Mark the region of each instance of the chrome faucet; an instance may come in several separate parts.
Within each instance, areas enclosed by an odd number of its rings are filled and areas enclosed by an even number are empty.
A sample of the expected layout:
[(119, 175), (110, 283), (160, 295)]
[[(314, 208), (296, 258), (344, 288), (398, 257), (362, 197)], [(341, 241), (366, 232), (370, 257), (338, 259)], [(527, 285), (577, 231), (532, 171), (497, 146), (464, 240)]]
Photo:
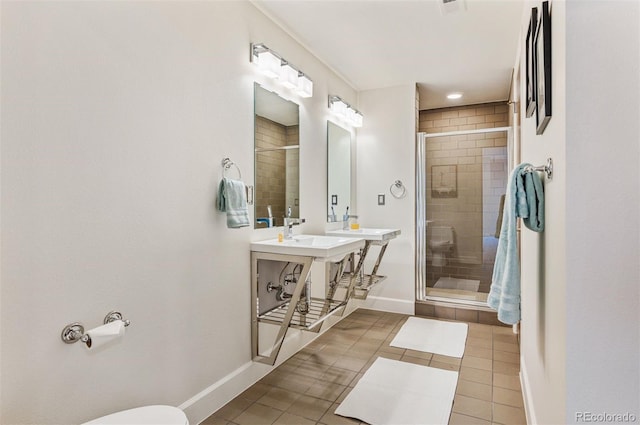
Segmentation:
[(291, 218), (291, 207), (289, 206), (287, 215), (284, 219), (284, 239), (289, 240), (293, 239), (293, 224), (300, 224), (305, 222), (305, 218)]

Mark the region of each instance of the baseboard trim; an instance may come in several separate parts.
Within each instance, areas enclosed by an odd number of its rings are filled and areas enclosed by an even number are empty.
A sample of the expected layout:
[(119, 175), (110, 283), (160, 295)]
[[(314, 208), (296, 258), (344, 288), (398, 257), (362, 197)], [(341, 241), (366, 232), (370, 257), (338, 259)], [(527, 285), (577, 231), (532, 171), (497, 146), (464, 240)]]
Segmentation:
[(179, 408), (184, 411), (188, 418), (190, 424), (198, 424), (204, 420), (212, 414), (266, 375), (272, 370), (272, 367), (267, 365), (250, 361), (235, 370), (180, 405)]
[(520, 365), (521, 363), (519, 378), (520, 376), (521, 390), (522, 394), (524, 403), (524, 407), (526, 420), (528, 425), (533, 425), (537, 424), (535, 412), (531, 398), (531, 390), (529, 385), (529, 381), (526, 367), (523, 356), (521, 354), (520, 359)]
[(369, 295), (366, 300), (362, 301), (359, 306), (362, 308), (396, 313), (414, 315), (415, 313), (415, 300), (405, 300), (392, 298), (373, 296)]
[(342, 319), (360, 307), (367, 308), (350, 302), (346, 307), (341, 317), (332, 316), (325, 321), (321, 331), (317, 334), (294, 329), (290, 329), (283, 343), (282, 348), (275, 365), (271, 366), (256, 362), (250, 361), (242, 365), (186, 401), (178, 407), (185, 412), (190, 424), (199, 424), (230, 401), (250, 387), (311, 342)]

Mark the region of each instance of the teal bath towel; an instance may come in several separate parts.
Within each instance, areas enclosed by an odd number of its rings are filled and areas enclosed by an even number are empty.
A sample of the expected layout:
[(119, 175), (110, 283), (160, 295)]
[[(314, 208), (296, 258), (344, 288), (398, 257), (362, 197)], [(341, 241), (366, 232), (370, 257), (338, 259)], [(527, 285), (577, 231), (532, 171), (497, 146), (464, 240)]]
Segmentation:
[(219, 187), (217, 201), (217, 209), (222, 212), (226, 212), (227, 216), (227, 228), (237, 228), (250, 226), (248, 208), (246, 200), (245, 186), (242, 181), (223, 178)]
[(542, 232), (544, 228), (544, 194), (541, 180), (537, 172), (525, 170), (531, 165), (525, 163), (517, 166), (512, 172), (508, 182), (503, 213), (503, 218), (494, 266), (491, 287), (487, 302), (490, 307), (497, 311), (499, 321), (508, 324), (514, 324), (520, 321), (521, 316), (520, 305), (520, 269), (517, 246), (517, 217), (521, 217), (526, 227), (537, 232)]

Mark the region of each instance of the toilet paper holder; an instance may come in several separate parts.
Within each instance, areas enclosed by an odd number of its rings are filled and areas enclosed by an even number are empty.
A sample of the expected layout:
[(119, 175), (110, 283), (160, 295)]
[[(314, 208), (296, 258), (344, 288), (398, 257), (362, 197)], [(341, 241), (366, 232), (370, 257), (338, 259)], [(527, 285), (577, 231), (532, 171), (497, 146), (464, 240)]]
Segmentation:
[[(74, 322), (64, 327), (61, 336), (62, 341), (68, 344), (75, 343), (79, 341), (86, 343), (90, 340), (89, 335), (85, 334), (84, 326), (79, 322)], [(117, 320), (123, 321), (125, 327), (130, 326), (130, 320), (124, 319), (121, 313), (117, 311), (111, 311), (104, 317), (103, 324), (108, 324)]]

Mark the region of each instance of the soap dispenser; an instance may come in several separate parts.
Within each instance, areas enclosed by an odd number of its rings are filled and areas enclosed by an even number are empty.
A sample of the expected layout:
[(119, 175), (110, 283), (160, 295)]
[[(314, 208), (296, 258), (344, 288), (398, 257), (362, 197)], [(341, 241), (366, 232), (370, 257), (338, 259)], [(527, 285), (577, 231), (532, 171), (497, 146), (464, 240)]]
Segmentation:
[(351, 215), (350, 218), (351, 220), (350, 225), (350, 229), (353, 230), (359, 230), (360, 227), (358, 221), (358, 216), (356, 215)]

